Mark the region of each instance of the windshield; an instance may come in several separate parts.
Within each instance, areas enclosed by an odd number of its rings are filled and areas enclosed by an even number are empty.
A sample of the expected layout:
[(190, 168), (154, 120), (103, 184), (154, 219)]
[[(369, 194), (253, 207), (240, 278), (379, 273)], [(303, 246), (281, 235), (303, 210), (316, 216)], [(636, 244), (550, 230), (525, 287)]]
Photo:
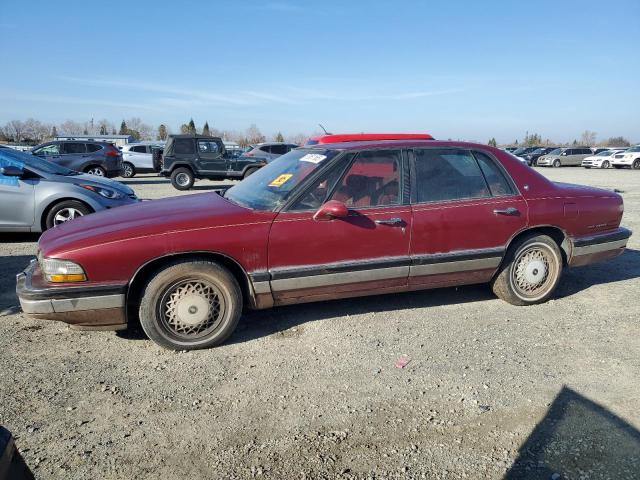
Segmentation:
[(19, 163), (21, 169), (25, 166), (47, 174), (68, 175), (75, 175), (79, 173), (58, 165), (52, 162), (45, 160), (34, 155), (10, 149), (0, 149), (0, 158)]
[(595, 156), (609, 156), (614, 153), (613, 152), (613, 151), (608, 150), (604, 150), (596, 154)]
[(527, 149), (525, 148), (519, 148), (515, 150), (512, 153), (517, 156), (522, 154), (526, 152)]
[(544, 154), (546, 150), (546, 148), (539, 148), (530, 153), (535, 154)]
[(248, 208), (259, 210), (273, 210), (283, 205), (292, 191), (308, 176), (322, 165), (336, 156), (339, 152), (335, 150), (305, 149), (297, 149), (281, 156), (225, 192), (224, 197), (235, 203)]
[(636, 146), (635, 146), (627, 150), (627, 152), (640, 152), (640, 145)]
[(556, 149), (555, 149), (550, 152), (549, 151), (549, 155), (558, 155), (562, 153), (563, 149), (559, 148), (558, 148)]

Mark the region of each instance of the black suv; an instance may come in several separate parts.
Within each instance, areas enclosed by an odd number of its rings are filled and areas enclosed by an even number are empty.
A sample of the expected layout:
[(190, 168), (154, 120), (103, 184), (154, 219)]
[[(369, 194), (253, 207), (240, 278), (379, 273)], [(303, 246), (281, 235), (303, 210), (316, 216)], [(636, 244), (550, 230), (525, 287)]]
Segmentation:
[(122, 175), (122, 153), (113, 144), (106, 142), (76, 141), (53, 141), (35, 146), (32, 150), (32, 154), (73, 170), (109, 178)]
[(267, 163), (266, 159), (260, 158), (242, 157), (238, 158), (227, 152), (221, 138), (194, 134), (169, 135), (163, 154), (161, 175), (171, 178), (172, 185), (179, 190), (188, 190), (193, 186), (195, 179), (203, 179), (220, 180), (228, 178), (246, 178)]

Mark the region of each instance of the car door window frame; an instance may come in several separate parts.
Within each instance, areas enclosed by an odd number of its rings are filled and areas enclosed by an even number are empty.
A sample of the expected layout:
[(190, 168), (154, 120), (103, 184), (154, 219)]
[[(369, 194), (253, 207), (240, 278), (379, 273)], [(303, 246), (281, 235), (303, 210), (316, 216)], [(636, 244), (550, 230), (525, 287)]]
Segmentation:
[[(509, 174), (500, 161), (495, 158), (491, 153), (484, 150), (476, 150), (486, 155), (501, 172), (511, 188), (512, 193), (501, 195), (494, 195), (491, 190), (490, 185), (476, 157), (473, 153), (474, 149), (462, 149), (458, 147), (437, 147), (415, 147), (407, 150), (407, 154), (409, 163), (410, 179), (410, 201), (412, 205), (436, 204), (441, 203), (452, 203), (479, 200), (488, 200), (496, 198), (503, 198), (516, 197), (521, 195), (517, 186)], [(467, 197), (452, 199), (423, 201), (417, 202), (417, 182), (416, 157), (414, 153), (417, 150), (464, 150), (468, 151), (474, 160), (489, 192), (490, 196), (471, 197)]]

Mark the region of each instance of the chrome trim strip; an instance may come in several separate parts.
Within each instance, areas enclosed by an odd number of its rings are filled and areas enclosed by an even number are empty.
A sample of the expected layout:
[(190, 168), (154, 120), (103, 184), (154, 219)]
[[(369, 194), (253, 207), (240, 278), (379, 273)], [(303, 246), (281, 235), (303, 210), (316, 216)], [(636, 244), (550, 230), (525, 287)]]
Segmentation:
[(621, 248), (625, 248), (629, 239), (624, 239), (611, 242), (600, 243), (578, 247), (574, 247), (573, 253), (573, 257), (576, 257), (598, 253), (611, 250), (615, 250)]
[(488, 269), (495, 269), (501, 264), (502, 257), (485, 258), (437, 263), (418, 265), (414, 265), (410, 267), (410, 277), (414, 277), (452, 273)]
[(23, 312), (30, 314), (63, 313), (92, 310), (98, 310), (116, 308), (121, 308), (125, 306), (125, 294), (118, 294), (116, 295), (111, 295), (88, 297), (83, 297), (60, 299), (38, 300), (33, 300), (19, 299)]
[(407, 277), (409, 273), (409, 266), (394, 267), (365, 270), (345, 272), (322, 275), (315, 275), (304, 277), (288, 278), (273, 280), (271, 282), (271, 287), (274, 292), (339, 285), (347, 284)]

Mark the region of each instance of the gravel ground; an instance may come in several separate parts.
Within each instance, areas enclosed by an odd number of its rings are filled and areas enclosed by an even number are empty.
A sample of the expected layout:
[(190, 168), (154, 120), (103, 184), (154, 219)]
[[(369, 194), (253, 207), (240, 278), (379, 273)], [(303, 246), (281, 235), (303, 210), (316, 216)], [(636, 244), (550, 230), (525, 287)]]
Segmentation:
[[(287, 307), (245, 314), (237, 331), (224, 346), (206, 351), (175, 353), (160, 349), (137, 330), (120, 333), (72, 331), (60, 323), (33, 320), (9, 309), (17, 304), (13, 278), (35, 253), (37, 235), (1, 235), (0, 249), (0, 351), (0, 424), (12, 431), (26, 463), (37, 478), (465, 478), (601, 479), (640, 478), (640, 338), (638, 297), (640, 270), (640, 171), (564, 169), (540, 170), (553, 179), (622, 190), (626, 208), (623, 224), (636, 231), (626, 253), (612, 262), (566, 271), (555, 300), (535, 307), (514, 307), (496, 299), (485, 285)], [(165, 179), (141, 175), (128, 181), (143, 199), (177, 195)], [(196, 192), (212, 188), (213, 182), (201, 181)], [(400, 357), (411, 361), (402, 370), (394, 365)]]

